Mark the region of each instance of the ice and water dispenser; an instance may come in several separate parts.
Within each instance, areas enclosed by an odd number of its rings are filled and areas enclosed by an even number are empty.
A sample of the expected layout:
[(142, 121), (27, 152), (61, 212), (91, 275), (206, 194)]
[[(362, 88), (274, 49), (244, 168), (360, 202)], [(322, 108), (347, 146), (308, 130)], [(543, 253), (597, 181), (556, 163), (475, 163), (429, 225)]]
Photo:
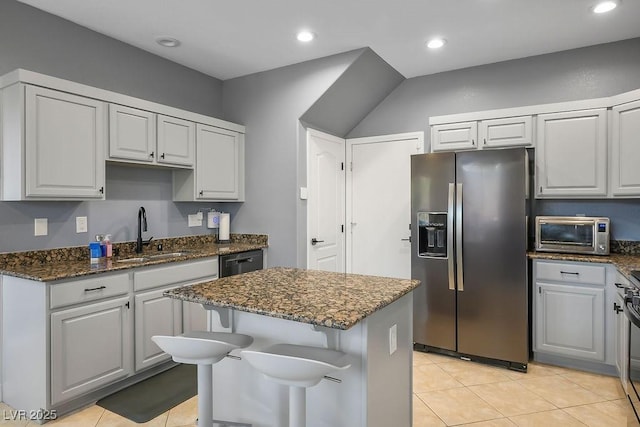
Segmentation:
[(418, 212), (418, 257), (438, 257), (447, 258), (447, 213), (439, 212)]

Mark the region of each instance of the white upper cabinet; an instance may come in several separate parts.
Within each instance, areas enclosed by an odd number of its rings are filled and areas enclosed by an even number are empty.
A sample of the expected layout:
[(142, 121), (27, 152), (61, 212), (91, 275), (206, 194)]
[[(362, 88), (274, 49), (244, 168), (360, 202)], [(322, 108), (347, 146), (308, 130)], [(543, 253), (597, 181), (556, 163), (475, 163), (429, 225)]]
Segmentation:
[(532, 115), (527, 116), (511, 117), (483, 120), (431, 125), (431, 152), (446, 151), (456, 151), (524, 146), (531, 146), (533, 142)]
[(476, 149), (478, 136), (477, 121), (447, 124), (435, 125), (431, 127), (431, 152), (444, 151), (451, 151)]
[(157, 115), (157, 162), (165, 164), (176, 165), (193, 166), (195, 157), (195, 123), (189, 121), (162, 115)]
[(105, 178), (104, 155), (104, 146), (106, 139), (106, 105), (101, 101), (38, 87), (17, 83), (4, 89), (2, 99), (2, 151), (0, 155), (2, 175), (2, 200), (68, 200), (103, 199)]
[(178, 170), (174, 171), (174, 201), (244, 201), (244, 135), (241, 133), (216, 127), (197, 124), (196, 129), (196, 159), (195, 172)]
[(125, 106), (110, 104), (109, 109), (110, 124), (109, 129), (109, 159), (116, 161), (130, 161), (138, 163), (159, 164), (170, 166), (176, 166), (193, 167), (195, 154), (195, 123), (185, 120)]
[(124, 159), (150, 163), (154, 162), (155, 154), (156, 127), (155, 125), (156, 115), (150, 112), (119, 105), (111, 104), (109, 108), (109, 159)]
[(542, 114), (537, 117), (536, 166), (536, 196), (540, 198), (551, 197), (580, 197), (584, 198), (603, 197), (607, 196), (607, 131), (606, 108), (589, 110)]
[(496, 148), (522, 146), (531, 146), (533, 141), (532, 120), (532, 116), (522, 116), (480, 121), (479, 128), (479, 148)]
[(640, 169), (638, 165), (640, 161), (640, 100), (613, 107), (612, 112), (611, 168), (610, 174), (611, 192), (613, 196), (640, 196)]

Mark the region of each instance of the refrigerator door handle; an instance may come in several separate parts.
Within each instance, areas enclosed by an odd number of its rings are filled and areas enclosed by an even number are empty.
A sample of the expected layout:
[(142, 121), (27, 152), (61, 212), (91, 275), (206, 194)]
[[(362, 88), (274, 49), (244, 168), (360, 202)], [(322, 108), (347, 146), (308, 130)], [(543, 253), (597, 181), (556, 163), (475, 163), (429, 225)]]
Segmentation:
[(448, 277), (449, 289), (455, 291), (455, 283), (454, 260), (453, 250), (454, 246), (454, 197), (455, 190), (454, 183), (448, 183), (448, 198), (447, 221), (447, 249), (448, 271)]
[(463, 213), (463, 190), (462, 183), (458, 183), (456, 190), (456, 225), (455, 229), (456, 237), (456, 259), (457, 277), (458, 291), (464, 291), (463, 268), (463, 249), (462, 245), (463, 239), (463, 221), (462, 217)]

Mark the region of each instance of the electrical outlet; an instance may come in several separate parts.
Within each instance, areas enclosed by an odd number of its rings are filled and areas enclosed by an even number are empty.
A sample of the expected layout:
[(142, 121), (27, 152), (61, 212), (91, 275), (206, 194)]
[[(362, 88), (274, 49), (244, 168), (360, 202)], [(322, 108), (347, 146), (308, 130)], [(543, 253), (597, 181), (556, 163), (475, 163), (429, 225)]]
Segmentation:
[(397, 349), (397, 324), (395, 324), (389, 328), (389, 353), (390, 355), (394, 354)]
[(48, 219), (46, 218), (35, 218), (34, 221), (34, 236), (46, 236), (48, 233)]
[(76, 233), (85, 233), (88, 231), (87, 226), (87, 217), (85, 216), (79, 216), (81, 217), (76, 217)]

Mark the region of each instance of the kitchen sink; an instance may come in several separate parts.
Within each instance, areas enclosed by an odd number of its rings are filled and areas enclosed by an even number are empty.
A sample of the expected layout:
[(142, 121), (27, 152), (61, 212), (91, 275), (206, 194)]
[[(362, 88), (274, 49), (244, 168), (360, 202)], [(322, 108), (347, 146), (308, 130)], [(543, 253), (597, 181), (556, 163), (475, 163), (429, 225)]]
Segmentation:
[(116, 262), (121, 263), (140, 263), (144, 262), (148, 260), (148, 258), (144, 257), (132, 257), (134, 258), (130, 258), (120, 259), (116, 260)]
[(116, 260), (116, 262), (121, 263), (141, 263), (156, 260), (169, 259), (188, 255), (193, 251), (183, 250), (174, 252), (153, 254), (137, 257), (127, 258)]

